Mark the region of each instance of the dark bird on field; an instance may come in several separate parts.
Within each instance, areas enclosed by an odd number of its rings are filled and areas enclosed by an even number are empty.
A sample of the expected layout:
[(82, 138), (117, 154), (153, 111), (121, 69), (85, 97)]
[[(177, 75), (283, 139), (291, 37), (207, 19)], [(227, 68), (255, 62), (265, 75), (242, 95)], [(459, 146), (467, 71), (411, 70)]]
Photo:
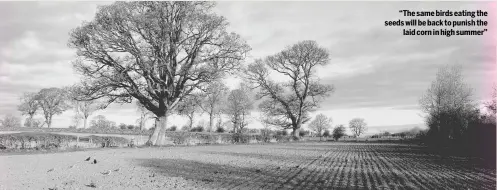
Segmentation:
[(282, 168), (278, 166), (276, 169), (278, 170)]
[(89, 158), (85, 159), (85, 161), (89, 161), (91, 158), (92, 157), (87, 157)]
[(97, 164), (97, 160), (95, 159), (94, 158), (93, 164)]
[(52, 168), (47, 171), (47, 172), (51, 172), (54, 171), (54, 168)]
[(102, 172), (103, 175), (110, 175), (111, 174), (111, 170), (106, 171), (108, 172)]
[(256, 169), (256, 173), (260, 173), (262, 171), (260, 169)]

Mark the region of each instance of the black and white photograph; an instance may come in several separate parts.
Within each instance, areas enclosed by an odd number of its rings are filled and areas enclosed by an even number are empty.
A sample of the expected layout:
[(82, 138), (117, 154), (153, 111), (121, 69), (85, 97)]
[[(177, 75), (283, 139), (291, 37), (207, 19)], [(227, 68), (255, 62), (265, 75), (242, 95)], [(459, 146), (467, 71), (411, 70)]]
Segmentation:
[(0, 190), (167, 189), (191, 190), (218, 189), (445, 189), (483, 190), (496, 188), (497, 1), (0, 1)]

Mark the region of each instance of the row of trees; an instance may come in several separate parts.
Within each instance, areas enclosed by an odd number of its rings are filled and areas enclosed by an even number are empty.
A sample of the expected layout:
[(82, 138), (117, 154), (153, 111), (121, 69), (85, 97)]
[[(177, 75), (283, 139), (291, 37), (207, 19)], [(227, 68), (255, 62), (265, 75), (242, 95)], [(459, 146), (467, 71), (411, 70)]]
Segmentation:
[[(212, 9), (216, 4), (212, 2), (166, 2), (118, 2), (100, 7), (93, 21), (84, 23), (71, 32), (69, 42), (70, 46), (76, 49), (79, 59), (74, 62), (74, 66), (78, 72), (84, 76), (81, 85), (84, 90), (84, 100), (106, 99), (110, 102), (130, 102), (134, 99), (138, 101), (157, 118), (157, 126), (149, 140), (149, 145), (163, 145), (168, 115), (177, 111), (190, 116), (189, 101), (195, 101), (194, 93), (201, 91), (205, 92), (211, 84), (228, 74), (237, 72), (246, 78), (251, 89), (258, 89), (256, 98), (262, 101), (259, 107), (266, 117), (264, 121), (272, 125), (292, 129), (295, 136), (302, 125), (309, 120), (308, 114), (316, 109), (320, 101), (333, 90), (332, 86), (320, 84), (314, 73), (316, 67), (326, 65), (329, 60), (328, 50), (318, 46), (315, 41), (303, 41), (287, 48), (281, 52), (263, 59), (259, 59), (244, 69), (242, 64), (250, 48), (238, 34), (226, 32), (228, 24), (225, 18), (214, 13)], [(242, 110), (233, 109), (231, 118), (237, 129), (244, 128), (247, 114)], [(269, 76), (272, 71), (282, 74), (290, 80), (284, 82), (275, 82)], [(237, 100), (244, 94), (240, 92), (231, 96)], [(212, 119), (219, 112), (207, 111)], [(233, 103), (241, 104), (245, 101), (233, 101)]]
[[(332, 124), (332, 118), (326, 116), (326, 115), (322, 114), (318, 114), (309, 124), (308, 126), (309, 128), (317, 133), (321, 140), (325, 133), (329, 134), (328, 130), (331, 128)], [(349, 127), (354, 136), (357, 137), (364, 133), (367, 129), (367, 125), (364, 119), (360, 118), (355, 118), (349, 121)], [(345, 126), (343, 125), (337, 125), (333, 130), (331, 136), (336, 140), (346, 135), (345, 132)]]

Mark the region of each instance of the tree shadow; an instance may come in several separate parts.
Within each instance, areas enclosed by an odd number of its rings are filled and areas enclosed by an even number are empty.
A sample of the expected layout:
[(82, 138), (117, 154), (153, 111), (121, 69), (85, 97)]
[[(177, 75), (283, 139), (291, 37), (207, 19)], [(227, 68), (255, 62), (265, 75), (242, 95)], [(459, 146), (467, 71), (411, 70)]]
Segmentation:
[[(317, 176), (319, 178), (305, 179), (308, 177), (304, 174), (311, 174), (315, 172), (305, 168), (285, 167), (278, 167), (250, 168), (199, 162), (195, 161), (178, 159), (140, 159), (136, 160), (140, 166), (149, 168), (153, 172), (159, 173), (168, 177), (180, 177), (198, 184), (199, 183), (209, 188), (222, 189), (347, 189), (347, 186), (338, 186), (332, 187), (332, 183), (326, 183), (328, 179), (325, 175)], [(353, 189), (367, 189), (364, 187), (358, 188)]]

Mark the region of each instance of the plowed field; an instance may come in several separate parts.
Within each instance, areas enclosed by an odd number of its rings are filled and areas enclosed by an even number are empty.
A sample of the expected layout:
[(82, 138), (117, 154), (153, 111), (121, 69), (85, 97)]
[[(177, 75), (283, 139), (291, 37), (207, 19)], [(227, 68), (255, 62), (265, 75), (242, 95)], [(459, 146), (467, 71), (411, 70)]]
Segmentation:
[[(496, 176), (495, 169), (486, 168), (475, 164), (466, 158), (454, 157), (443, 158), (439, 156), (425, 153), (422, 147), (396, 144), (348, 143), (332, 143), (305, 142), (307, 143), (298, 143), (255, 145), (234, 145), (182, 147), (125, 149), (118, 149), (48, 154), (20, 155), (0, 155), (0, 189), (46, 189), (50, 188), (65, 189), (231, 189), (496, 189)], [(98, 160), (96, 165), (82, 160), (89, 156)]]

